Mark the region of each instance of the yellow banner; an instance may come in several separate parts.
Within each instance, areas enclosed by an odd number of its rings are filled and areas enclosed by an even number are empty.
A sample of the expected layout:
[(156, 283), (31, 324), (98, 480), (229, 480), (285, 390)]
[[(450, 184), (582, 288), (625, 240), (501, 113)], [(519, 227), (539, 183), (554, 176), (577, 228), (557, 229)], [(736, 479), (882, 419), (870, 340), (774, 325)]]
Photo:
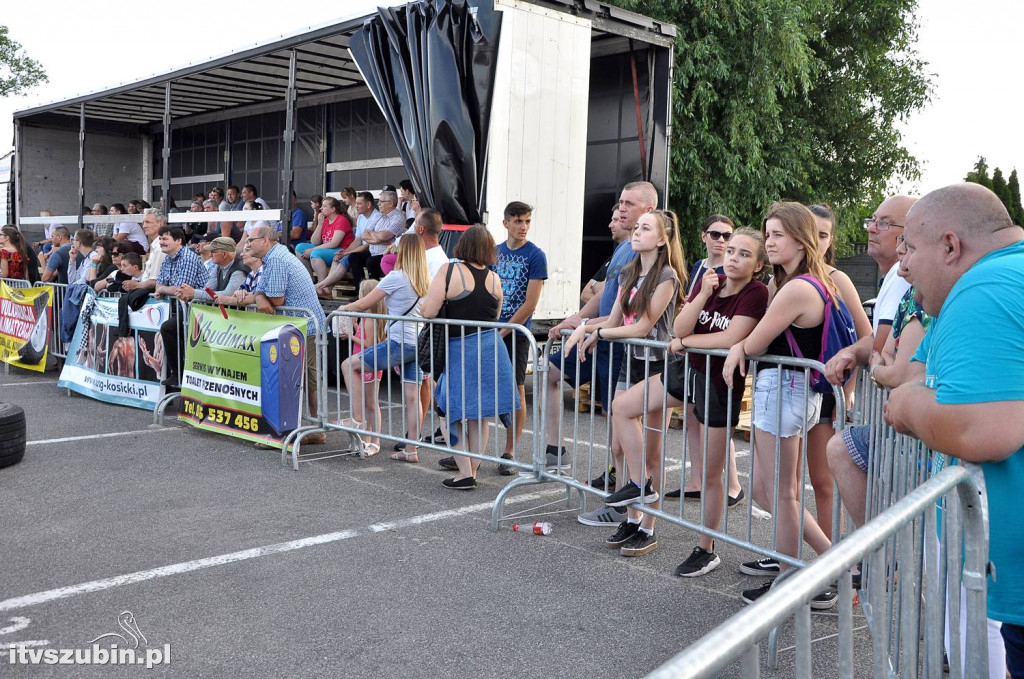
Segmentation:
[(45, 370), (47, 360), (52, 320), (52, 288), (48, 286), (22, 289), (9, 287), (0, 280), (0, 360), (12, 365), (41, 372)]

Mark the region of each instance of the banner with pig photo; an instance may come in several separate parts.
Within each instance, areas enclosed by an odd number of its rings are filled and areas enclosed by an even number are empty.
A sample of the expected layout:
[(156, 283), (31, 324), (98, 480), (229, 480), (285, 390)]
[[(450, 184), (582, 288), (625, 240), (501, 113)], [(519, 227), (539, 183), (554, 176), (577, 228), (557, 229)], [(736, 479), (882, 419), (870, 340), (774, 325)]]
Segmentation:
[(306, 319), (279, 316), (193, 304), (190, 309), (186, 335), (184, 365), (181, 381), (183, 404), (179, 419), (196, 427), (252, 441), (277, 444), (291, 431), (300, 426), (305, 368)]
[(161, 325), (169, 317), (169, 302), (151, 299), (139, 310), (131, 312), (129, 317), (130, 333), (126, 338), (118, 335), (118, 306), (116, 298), (99, 298), (89, 289), (86, 294), (58, 385), (100, 401), (152, 410), (163, 394), (164, 388), (160, 383), (164, 368), (164, 349), (159, 330)]

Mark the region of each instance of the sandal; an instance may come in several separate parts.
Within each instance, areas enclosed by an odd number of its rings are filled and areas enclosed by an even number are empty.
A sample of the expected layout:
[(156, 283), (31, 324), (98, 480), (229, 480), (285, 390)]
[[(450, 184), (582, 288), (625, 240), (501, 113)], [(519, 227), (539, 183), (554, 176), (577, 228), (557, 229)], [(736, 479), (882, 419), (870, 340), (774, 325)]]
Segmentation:
[(366, 421), (357, 421), (352, 418), (345, 418), (338, 422), (341, 426), (354, 429), (366, 430)]
[(374, 456), (378, 454), (380, 450), (380, 447), (378, 443), (369, 443), (363, 442), (363, 452), (362, 457), (366, 458)]
[(407, 453), (404, 451), (398, 451), (389, 455), (390, 460), (409, 463), (419, 463), (418, 453)]

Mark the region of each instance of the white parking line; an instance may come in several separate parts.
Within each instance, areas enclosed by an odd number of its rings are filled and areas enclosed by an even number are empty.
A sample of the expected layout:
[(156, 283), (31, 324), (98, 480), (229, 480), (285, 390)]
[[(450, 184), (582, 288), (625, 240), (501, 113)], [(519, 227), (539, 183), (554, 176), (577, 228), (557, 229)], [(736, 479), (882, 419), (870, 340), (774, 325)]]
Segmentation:
[(175, 428), (165, 427), (164, 428), (133, 430), (135, 431), (115, 432), (102, 434), (86, 435), (26, 442), (26, 446), (61, 443), (78, 441), (99, 439), (142, 434), (155, 432), (168, 431)]
[[(45, 591), (0, 601), (0, 612), (20, 609), (82, 594), (96, 592), (145, 581), (297, 550), (305, 548), (442, 520), (490, 509), (494, 501), (448, 510), (336, 532), (185, 562)], [(531, 501), (563, 490), (559, 488), (549, 491), (522, 495), (506, 499), (506, 505)]]
[(54, 385), (57, 383), (43, 380), (36, 380), (34, 381), (29, 381), (3, 384), (3, 388), (15, 387), (19, 386), (47, 384), (48, 385)]

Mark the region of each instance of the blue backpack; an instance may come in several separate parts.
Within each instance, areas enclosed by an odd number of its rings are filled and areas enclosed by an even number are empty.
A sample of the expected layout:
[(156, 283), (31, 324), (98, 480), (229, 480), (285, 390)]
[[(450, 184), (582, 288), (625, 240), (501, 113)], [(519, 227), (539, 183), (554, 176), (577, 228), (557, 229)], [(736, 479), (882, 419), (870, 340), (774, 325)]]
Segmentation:
[[(821, 353), (817, 360), (824, 364), (842, 349), (856, 343), (858, 339), (852, 315), (844, 302), (840, 299), (834, 304), (822, 283), (815, 277), (808, 275), (801, 275), (796, 277), (810, 282), (821, 296), (825, 303)], [(812, 389), (815, 393), (829, 394), (833, 393), (832, 386), (819, 371), (812, 371), (810, 378)], [(785, 333), (790, 349), (796, 357), (804, 358), (790, 329), (786, 328)]]

